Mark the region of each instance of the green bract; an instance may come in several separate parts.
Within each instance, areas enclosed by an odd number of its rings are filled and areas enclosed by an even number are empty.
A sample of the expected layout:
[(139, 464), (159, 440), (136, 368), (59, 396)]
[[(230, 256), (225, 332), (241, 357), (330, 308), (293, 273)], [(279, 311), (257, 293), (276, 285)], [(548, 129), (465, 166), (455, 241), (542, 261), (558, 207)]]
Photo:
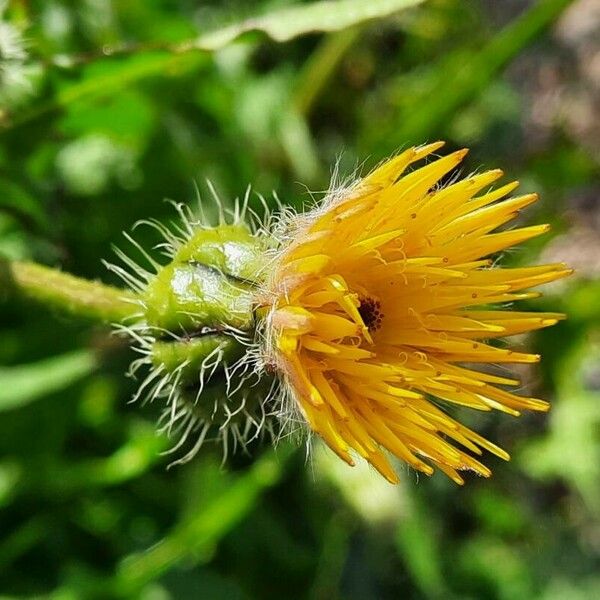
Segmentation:
[(259, 382), (257, 362), (255, 300), (270, 243), (268, 236), (253, 234), (247, 226), (239, 222), (208, 227), (194, 221), (190, 214), (178, 208), (184, 223), (172, 231), (162, 226), (155, 227), (166, 238), (162, 246), (170, 261), (160, 266), (137, 242), (127, 236), (152, 266), (154, 271), (150, 274), (119, 250), (119, 255), (134, 273), (127, 273), (118, 266), (108, 265), (136, 288), (142, 312), (133, 316), (138, 320), (124, 328), (137, 340), (142, 357), (133, 363), (131, 370), (133, 375), (142, 366), (150, 369), (133, 399), (162, 400), (166, 405), (160, 421), (166, 431), (180, 439), (173, 450), (180, 448), (190, 435), (196, 438), (195, 445), (177, 462), (183, 462), (193, 456), (208, 435), (222, 442), (225, 454), (229, 445), (245, 444), (261, 435), (263, 428), (268, 428), (266, 407), (275, 388), (273, 379), (267, 376)]
[(249, 345), (253, 344), (255, 324), (254, 301), (269, 242), (267, 237), (253, 235), (245, 224), (224, 224), (211, 228), (184, 221), (185, 240), (164, 231), (170, 262), (162, 266), (152, 261), (156, 273), (146, 276), (147, 283), (140, 292), (140, 302), (143, 308), (142, 321), (137, 331), (143, 344), (144, 362), (151, 367), (150, 379), (154, 384), (146, 388), (148, 398), (167, 397), (167, 404), (183, 407), (205, 422), (233, 414), (248, 415), (241, 409), (256, 407), (257, 389), (246, 390), (242, 380), (249, 369), (241, 367)]
[(145, 317), (149, 326), (183, 336), (196, 335), (206, 328), (218, 331), (228, 327), (244, 330), (250, 329), (253, 323), (252, 304), (252, 291), (258, 278), (261, 257), (264, 252), (264, 245), (259, 238), (253, 236), (244, 225), (222, 225), (211, 229), (200, 229), (184, 244), (177, 250), (171, 263), (162, 268), (148, 286), (142, 298), (145, 308)]
[(158, 341), (152, 344), (151, 350), (152, 362), (157, 367), (163, 367), (169, 373), (181, 371), (181, 384), (198, 382), (198, 375), (202, 368), (203, 361), (213, 353), (218, 353), (227, 365), (242, 357), (243, 349), (242, 345), (230, 336), (219, 334), (208, 334), (197, 338), (168, 341)]

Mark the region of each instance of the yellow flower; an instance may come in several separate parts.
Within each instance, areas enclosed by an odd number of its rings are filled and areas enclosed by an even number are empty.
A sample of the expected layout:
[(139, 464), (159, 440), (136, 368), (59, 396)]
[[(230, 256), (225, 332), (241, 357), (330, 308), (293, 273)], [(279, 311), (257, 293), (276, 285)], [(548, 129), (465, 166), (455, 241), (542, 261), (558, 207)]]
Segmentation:
[(458, 484), (464, 483), (459, 471), (469, 470), (487, 477), (491, 471), (471, 455), (482, 455), (482, 448), (506, 460), (509, 454), (440, 410), (440, 401), (490, 412), (493, 408), (515, 416), (522, 409), (545, 411), (550, 407), (545, 401), (517, 395), (505, 389), (520, 382), (475, 367), (488, 364), (537, 362), (540, 356), (512, 350), (490, 341), (556, 324), (562, 314), (518, 312), (501, 308), (514, 301), (538, 297), (538, 293), (525, 290), (570, 274), (564, 264), (514, 268), (496, 268), (493, 257), (507, 248), (548, 231), (547, 224), (497, 231), (538, 198), (535, 194), (506, 198), (519, 185), (514, 182), (489, 192), (490, 185), (503, 175), (500, 170), (490, 170), (442, 186), (438, 182), (461, 162), (467, 150), (457, 151), (407, 173), (407, 167), (440, 149), (442, 141), (402, 152), (344, 191), (330, 194), (323, 206), (296, 219), (269, 276), (270, 311), (268, 318), (269, 359), (283, 375), (296, 404), (311, 427), (341, 459), (353, 466), (355, 453), (368, 461), (391, 483), (399, 480), (387, 457), (387, 451), (429, 476), (436, 466)]

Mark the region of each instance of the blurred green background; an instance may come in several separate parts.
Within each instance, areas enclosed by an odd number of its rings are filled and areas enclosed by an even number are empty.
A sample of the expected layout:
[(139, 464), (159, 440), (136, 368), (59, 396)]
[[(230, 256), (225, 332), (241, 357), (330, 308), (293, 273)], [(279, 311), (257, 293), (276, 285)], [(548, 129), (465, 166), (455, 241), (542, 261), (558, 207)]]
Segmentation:
[[(460, 413), (462, 418), (512, 453), (512, 463), (487, 458), (495, 473), (491, 481), (472, 478), (460, 489), (439, 473), (430, 480), (405, 470), (401, 486), (391, 487), (366, 467), (351, 470), (318, 446), (307, 462), (305, 452), (282, 441), (275, 454), (267, 444), (222, 465), (219, 449), (206, 446), (192, 463), (168, 470), (167, 441), (153, 433), (157, 407), (127, 404), (137, 384), (123, 375), (133, 355), (104, 327), (71, 319), (2, 294), (0, 318), (0, 592), (1, 598), (286, 599), (456, 598), (578, 600), (600, 598), (600, 13), (598, 0), (430, 0), (394, 13), (404, 3), (390, 0), (347, 0), (318, 7), (318, 12), (286, 12), (288, 8), (310, 9), (310, 3), (284, 1), (100, 0), (16, 0), (0, 6), (0, 255), (16, 259), (32, 259), (83, 276), (118, 284), (100, 263), (138, 218), (172, 220), (175, 212), (165, 198), (195, 203), (197, 185), (204, 196), (208, 177), (226, 200), (243, 195), (248, 184), (268, 198), (274, 189), (283, 201), (299, 207), (311, 200), (308, 190), (325, 190), (337, 160), (342, 174), (368, 168), (406, 145), (446, 138), (449, 149), (471, 147), (464, 172), (498, 166), (543, 198), (523, 220), (553, 223), (553, 233), (506, 256), (508, 262), (567, 261), (578, 270), (571, 279), (547, 287), (544, 299), (530, 302), (528, 308), (566, 311), (570, 320), (520, 342), (545, 356), (542, 365), (518, 369), (524, 389), (554, 402), (550, 415), (503, 416)], [(182, 51), (181, 42), (197, 38), (206, 51)]]

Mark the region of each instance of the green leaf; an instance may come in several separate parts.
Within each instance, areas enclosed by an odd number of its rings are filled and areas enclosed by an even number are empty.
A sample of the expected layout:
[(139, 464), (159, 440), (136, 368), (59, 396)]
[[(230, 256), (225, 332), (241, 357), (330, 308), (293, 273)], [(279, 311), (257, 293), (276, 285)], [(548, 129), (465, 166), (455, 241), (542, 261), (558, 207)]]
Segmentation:
[(195, 50), (212, 51), (222, 49), (245, 33), (252, 31), (261, 31), (276, 41), (284, 42), (306, 33), (339, 31), (357, 24), (388, 16), (403, 9), (420, 4), (425, 0), (339, 0), (316, 2), (306, 5), (298, 5), (276, 11), (266, 15), (247, 19), (239, 23), (203, 34), (196, 38), (173, 47), (171, 51), (156, 52), (140, 51), (126, 59), (99, 61), (87, 66), (87, 76), (76, 82), (64, 86), (48, 101), (19, 114), (11, 115), (0, 115), (0, 126), (14, 127), (81, 100), (101, 96), (108, 96), (138, 81), (151, 77), (183, 74), (205, 62), (202, 54), (191, 52)]
[(541, 480), (548, 481), (558, 478), (568, 483), (573, 489), (577, 489), (589, 509), (596, 515), (600, 515), (600, 448), (599, 444), (600, 418), (600, 393), (593, 384), (586, 383), (594, 373), (600, 357), (598, 346), (586, 338), (563, 358), (557, 373), (557, 389), (547, 433), (543, 437), (532, 440), (524, 447), (519, 457), (520, 462), (528, 473)]
[(143, 553), (131, 555), (120, 566), (115, 583), (118, 590), (125, 595), (140, 588), (185, 559), (192, 558), (197, 562), (205, 561), (216, 544), (252, 510), (264, 492), (278, 482), (283, 473), (283, 463), (290, 455), (290, 447), (281, 447), (277, 457), (272, 451), (264, 455), (247, 471), (233, 480), (228, 489), (180, 521), (167, 536), (151, 548)]
[(78, 81), (60, 86), (49, 100), (20, 113), (12, 115), (0, 115), (0, 125), (8, 128), (20, 125), (80, 101), (92, 98), (111, 96), (138, 81), (157, 76), (165, 77), (182, 74), (197, 66), (203, 62), (204, 57), (198, 53), (183, 53), (144, 51), (125, 58), (102, 60), (88, 65), (82, 71), (82, 76)]
[(75, 494), (82, 489), (99, 488), (118, 485), (142, 475), (148, 471), (151, 467), (163, 458), (161, 452), (165, 450), (168, 444), (167, 438), (156, 434), (155, 427), (148, 423), (141, 421), (132, 423), (127, 441), (110, 456), (99, 458), (93, 458), (73, 463), (58, 463), (52, 467), (47, 468), (44, 479), (44, 486), (47, 491), (60, 496)]
[(81, 350), (33, 363), (12, 367), (0, 367), (0, 412), (20, 407), (28, 404), (51, 393), (59, 391), (89, 374), (95, 368), (96, 362), (92, 352), (85, 350)]
[(395, 537), (396, 545), (408, 572), (417, 586), (426, 598), (439, 598), (448, 597), (442, 572), (442, 558), (439, 537), (438, 525), (435, 521), (437, 515), (430, 514), (430, 510), (421, 503), (421, 498), (415, 498), (414, 490), (409, 490), (406, 500), (409, 509), (408, 514), (398, 525)]
[(330, 1), (326, 0), (305, 5), (297, 5), (285, 8), (263, 16), (248, 19), (225, 28), (203, 34), (192, 43), (194, 48), (206, 50), (216, 50), (222, 48), (246, 33), (252, 31), (261, 31), (277, 42), (285, 42), (304, 34), (312, 32), (328, 32), (339, 31), (366, 21), (382, 18), (404, 9), (420, 4), (423, 0), (348, 0)]
[(47, 219), (40, 202), (19, 185), (5, 178), (0, 179), (0, 210), (9, 214), (15, 215), (20, 221), (28, 225), (32, 224), (41, 228), (47, 226)]

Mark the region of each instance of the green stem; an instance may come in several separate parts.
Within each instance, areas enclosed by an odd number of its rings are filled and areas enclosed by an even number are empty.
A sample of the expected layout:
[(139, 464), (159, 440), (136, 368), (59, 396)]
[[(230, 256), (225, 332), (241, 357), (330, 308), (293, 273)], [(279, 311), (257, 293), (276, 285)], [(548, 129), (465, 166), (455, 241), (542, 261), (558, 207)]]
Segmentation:
[(132, 317), (139, 312), (139, 307), (136, 303), (136, 296), (128, 291), (108, 286), (98, 282), (85, 280), (63, 272), (31, 262), (0, 261), (0, 289), (16, 294), (71, 315), (104, 322), (119, 322)]

